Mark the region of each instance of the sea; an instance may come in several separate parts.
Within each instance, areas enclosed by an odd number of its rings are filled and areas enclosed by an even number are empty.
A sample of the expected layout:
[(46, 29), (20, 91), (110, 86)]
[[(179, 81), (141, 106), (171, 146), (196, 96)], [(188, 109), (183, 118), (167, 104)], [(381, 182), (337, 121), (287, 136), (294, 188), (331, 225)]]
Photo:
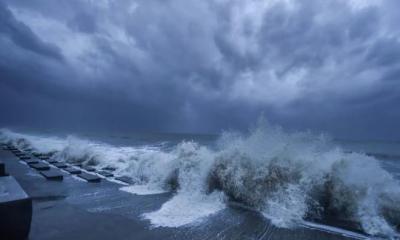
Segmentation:
[(122, 133), (108, 134), (95, 132), (87, 133), (61, 133), (53, 131), (40, 131), (8, 129), (0, 129), (0, 142), (41, 154), (47, 154), (58, 160), (73, 164), (80, 164), (98, 169), (111, 168), (116, 176), (128, 176), (133, 180), (133, 184), (121, 188), (122, 191), (140, 195), (157, 194), (170, 192), (174, 195), (156, 211), (143, 214), (143, 218), (150, 221), (153, 227), (166, 227), (177, 228), (200, 221), (205, 221), (214, 214), (233, 205), (256, 211), (278, 228), (295, 228), (300, 226), (316, 224), (350, 229), (363, 234), (388, 238), (398, 238), (400, 224), (400, 141), (334, 139), (326, 135), (307, 132), (290, 132), (275, 126), (259, 125), (245, 132), (228, 131), (217, 135), (182, 134), (166, 133)]

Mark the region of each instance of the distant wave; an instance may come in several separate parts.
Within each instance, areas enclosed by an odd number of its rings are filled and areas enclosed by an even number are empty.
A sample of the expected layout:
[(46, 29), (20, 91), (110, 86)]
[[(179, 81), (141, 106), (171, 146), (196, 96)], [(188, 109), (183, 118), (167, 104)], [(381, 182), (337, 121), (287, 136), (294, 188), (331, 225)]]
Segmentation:
[(393, 176), (382, 168), (374, 157), (359, 153), (349, 153), (334, 145), (329, 138), (322, 136), (315, 136), (308, 133), (287, 133), (279, 128), (262, 125), (246, 134), (228, 132), (221, 135), (215, 150), (192, 141), (182, 142), (171, 150), (165, 150), (158, 146), (118, 147), (98, 142), (90, 141), (71, 136), (66, 138), (44, 137), (22, 134), (3, 129), (0, 133), (0, 140), (18, 147), (44, 153), (53, 153), (53, 158), (72, 163), (77, 162), (98, 167), (115, 167), (117, 175), (130, 175), (134, 180), (136, 185), (144, 186), (148, 189), (175, 191), (175, 196), (158, 211), (144, 214), (145, 218), (150, 219), (154, 225), (175, 227), (190, 223), (222, 209), (228, 201), (235, 201), (257, 210), (279, 227), (294, 227), (302, 224), (305, 219), (321, 220), (328, 216), (334, 216), (338, 219), (356, 222), (368, 235), (395, 236), (400, 223), (400, 185)]
[(400, 160), (400, 155), (392, 154), (379, 153), (367, 152), (366, 155), (375, 157), (376, 158), (386, 160), (384, 159), (393, 160)]

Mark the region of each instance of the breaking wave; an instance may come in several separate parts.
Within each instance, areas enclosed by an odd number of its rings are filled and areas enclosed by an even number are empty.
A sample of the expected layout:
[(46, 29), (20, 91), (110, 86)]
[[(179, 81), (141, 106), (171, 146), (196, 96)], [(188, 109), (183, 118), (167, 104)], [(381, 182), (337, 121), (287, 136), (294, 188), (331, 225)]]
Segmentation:
[[(155, 212), (143, 214), (143, 217), (150, 220), (156, 226), (164, 226), (175, 227), (195, 222), (224, 208), (228, 201), (234, 201), (257, 210), (279, 227), (296, 227), (305, 220), (321, 221), (325, 218), (333, 216), (337, 219), (357, 223), (364, 232), (373, 235), (396, 236), (400, 222), (400, 184), (392, 175), (383, 169), (375, 158), (362, 153), (350, 153), (334, 145), (328, 137), (315, 135), (308, 133), (286, 133), (282, 128), (261, 125), (245, 134), (228, 132), (221, 135), (215, 148), (204, 146), (192, 141), (185, 141), (168, 150), (158, 146), (117, 147), (99, 142), (85, 140), (71, 136), (66, 138), (44, 137), (22, 134), (3, 129), (0, 134), (0, 141), (26, 149), (43, 153), (52, 153), (54, 158), (71, 163), (79, 162), (99, 168), (108, 167), (116, 168), (116, 175), (128, 175), (134, 179), (134, 184), (149, 189), (175, 191), (174, 197)], [(177, 212), (177, 207), (184, 210)]]

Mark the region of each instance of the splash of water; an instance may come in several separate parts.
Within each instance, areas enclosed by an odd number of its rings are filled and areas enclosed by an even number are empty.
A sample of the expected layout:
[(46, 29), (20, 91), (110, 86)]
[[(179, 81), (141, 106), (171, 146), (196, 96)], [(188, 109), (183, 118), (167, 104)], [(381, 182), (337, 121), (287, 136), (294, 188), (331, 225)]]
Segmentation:
[(228, 132), (221, 135), (215, 150), (194, 142), (182, 142), (171, 150), (148, 146), (132, 147), (118, 147), (72, 137), (64, 139), (34, 136), (14, 133), (8, 130), (1, 130), (0, 140), (24, 148), (29, 148), (41, 152), (55, 152), (54, 158), (68, 162), (81, 162), (88, 165), (93, 165), (99, 168), (109, 166), (117, 168), (116, 175), (128, 175), (134, 178), (136, 185), (142, 188), (134, 187), (130, 191), (143, 190), (143, 185), (149, 193), (174, 190), (176, 195), (157, 211), (142, 215), (156, 226), (164, 226), (175, 227), (196, 222), (224, 208), (227, 200), (236, 201), (259, 211), (279, 227), (293, 227), (307, 219), (323, 218), (328, 215), (333, 215), (339, 219), (353, 221), (359, 223), (364, 231), (373, 235), (395, 236), (396, 228), (400, 223), (400, 185), (387, 171), (383, 170), (376, 159), (361, 153), (349, 153), (336, 146), (325, 136), (316, 136), (309, 133), (286, 133), (281, 128), (260, 125), (246, 134)]

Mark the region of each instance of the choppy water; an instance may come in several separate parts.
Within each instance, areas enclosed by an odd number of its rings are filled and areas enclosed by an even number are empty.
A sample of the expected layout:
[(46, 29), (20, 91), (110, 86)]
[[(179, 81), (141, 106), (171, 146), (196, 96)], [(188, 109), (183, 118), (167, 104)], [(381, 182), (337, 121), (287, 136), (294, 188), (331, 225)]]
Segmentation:
[(174, 196), (157, 211), (143, 214), (143, 217), (150, 220), (154, 226), (178, 227), (206, 220), (207, 216), (213, 214), (226, 207), (228, 202), (234, 201), (260, 212), (276, 226), (290, 228), (301, 225), (305, 220), (322, 221), (333, 216), (337, 219), (356, 223), (368, 234), (389, 237), (397, 236), (400, 223), (400, 185), (398, 180), (400, 171), (400, 142), (356, 141), (332, 140), (325, 136), (317, 136), (307, 133), (288, 133), (279, 128), (261, 125), (247, 133), (238, 133), (230, 132), (217, 136), (166, 134), (135, 134), (127, 136), (102, 136), (98, 135), (72, 136), (59, 136), (19, 133), (4, 128), (0, 133), (0, 141), (42, 153), (54, 153), (53, 157), (61, 161), (91, 165), (97, 168), (110, 167), (116, 168), (116, 175), (128, 175), (134, 179), (135, 184), (123, 189), (138, 194), (149, 194), (167, 191), (175, 191)]

